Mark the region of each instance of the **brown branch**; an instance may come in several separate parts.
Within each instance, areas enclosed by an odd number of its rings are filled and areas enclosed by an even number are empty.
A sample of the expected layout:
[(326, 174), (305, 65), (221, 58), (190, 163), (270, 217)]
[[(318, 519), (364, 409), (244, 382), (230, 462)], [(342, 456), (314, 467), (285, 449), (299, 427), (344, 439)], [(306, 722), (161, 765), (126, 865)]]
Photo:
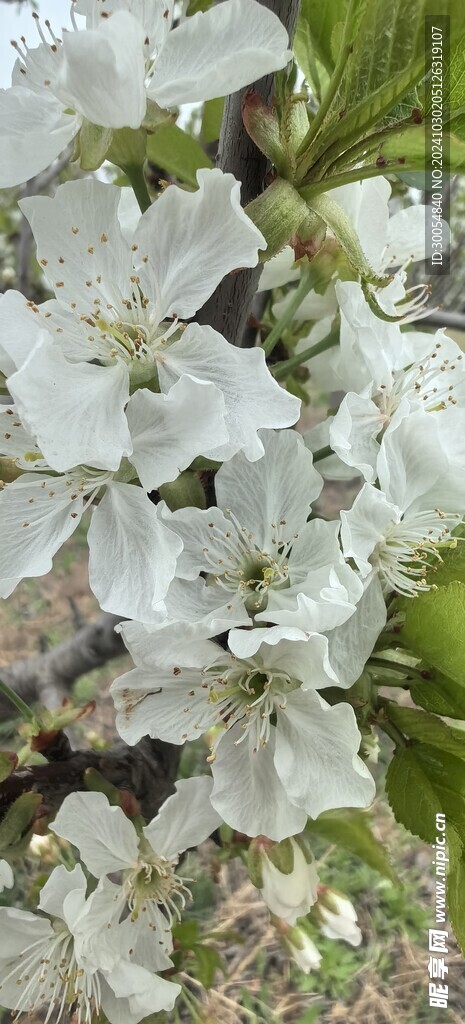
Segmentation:
[[(263, 191), (268, 168), (267, 159), (257, 148), (245, 131), (242, 120), (242, 103), (245, 93), (251, 89), (259, 93), (267, 104), (272, 96), (274, 75), (269, 75), (240, 91), (233, 94), (226, 99), (217, 159), (217, 164), (223, 171), (232, 173), (241, 183), (241, 205), (246, 205)], [(197, 322), (209, 325), (224, 335), (234, 346), (253, 345), (253, 334), (245, 333), (245, 328), (259, 280), (262, 266), (250, 269), (245, 269), (224, 278), (213, 294), (196, 317)], [(299, 0), (261, 0), (262, 4), (278, 15), (293, 39), (299, 7)]]
[[(114, 627), (123, 617), (102, 612), (95, 620), (78, 630), (72, 637), (53, 647), (50, 651), (25, 659), (19, 660), (8, 666), (0, 668), (0, 677), (8, 686), (21, 696), (26, 703), (31, 704), (38, 701), (46, 706), (51, 707), (57, 703), (56, 694), (69, 690), (73, 682), (81, 676), (104, 664), (110, 659), (124, 654), (126, 649), (120, 635), (114, 632)], [(0, 695), (0, 717), (12, 717), (12, 706)]]

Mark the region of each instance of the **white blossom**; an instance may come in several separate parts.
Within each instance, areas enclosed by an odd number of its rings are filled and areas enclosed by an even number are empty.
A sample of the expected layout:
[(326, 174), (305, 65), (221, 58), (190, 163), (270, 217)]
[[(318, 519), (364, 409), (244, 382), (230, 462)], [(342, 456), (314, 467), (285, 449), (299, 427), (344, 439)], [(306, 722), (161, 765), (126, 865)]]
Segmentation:
[[(100, 882), (97, 890), (117, 940), (125, 948), (127, 957), (146, 969), (163, 970), (173, 966), (169, 956), (173, 948), (171, 928), (192, 896), (185, 880), (177, 871), (179, 856), (184, 850), (199, 845), (221, 824), (221, 819), (210, 804), (211, 778), (203, 776), (176, 782), (176, 793), (165, 801), (158, 815), (139, 834), (119, 806), (111, 806), (103, 794), (95, 792), (72, 793), (65, 798), (51, 827), (56, 834), (75, 845), (89, 870)], [(118, 871), (123, 871), (121, 884), (110, 882), (106, 877)], [(130, 915), (124, 915), (128, 907)]]
[(111, 1024), (135, 1024), (150, 1013), (163, 1009), (171, 1009), (180, 990), (180, 986), (153, 974), (135, 963), (130, 963), (115, 939), (114, 931), (108, 928), (108, 905), (97, 890), (86, 900), (86, 879), (79, 864), (70, 873), (62, 866), (55, 868), (41, 891), (39, 907), (46, 917), (13, 908), (0, 907), (0, 1000), (3, 1007), (10, 1008), (17, 1015), (24, 1013), (30, 1014), (46, 1009), (46, 1022), (52, 1018), (58, 1022), (67, 1019), (72, 1005), (77, 1024), (89, 1024), (102, 1009)]
[(133, 744), (146, 734), (178, 745), (208, 733), (211, 747), (210, 760), (214, 782), (211, 798), (214, 807), (231, 827), (250, 836), (263, 835), (278, 842), (303, 830), (308, 814), (315, 818), (327, 808), (368, 805), (374, 796), (374, 782), (358, 754), (361, 739), (352, 707), (346, 703), (330, 706), (317, 691), (339, 683), (328, 660), (328, 638), (288, 627), (232, 631), (229, 652), (208, 640), (189, 641), (181, 625), (154, 632), (133, 621), (119, 627), (137, 667), (113, 682), (111, 690), (117, 711), (116, 726), (124, 741)]
[[(79, 0), (69, 8), (72, 25), (59, 38), (46, 20), (44, 31), (37, 17), (36, 22), (40, 41), (38, 46), (29, 48), (25, 42), (15, 44), (18, 56), (13, 72), (11, 88), (0, 92), (0, 136), (2, 140), (0, 167), (0, 187), (12, 186), (28, 179), (46, 167), (88, 121), (108, 129), (137, 128), (146, 121), (151, 122), (151, 102), (166, 107), (226, 95), (269, 73), (284, 67), (291, 58), (286, 30), (278, 18), (255, 0), (228, 0), (221, 6), (182, 20), (173, 28), (174, 0)], [(87, 16), (85, 29), (78, 27), (74, 12)]]
[[(289, 426), (299, 415), (300, 401), (286, 393), (270, 376), (262, 350), (237, 350), (212, 328), (192, 323), (184, 329), (178, 317), (190, 318), (200, 308), (225, 274), (238, 266), (255, 266), (262, 237), (240, 206), (240, 186), (232, 176), (215, 169), (198, 171), (199, 190), (189, 193), (174, 186), (169, 188), (139, 220), (131, 245), (123, 235), (118, 218), (121, 189), (90, 179), (60, 185), (54, 198), (32, 197), (21, 204), (31, 223), (38, 249), (38, 259), (57, 298), (38, 306), (10, 290), (0, 304), (3, 357), (0, 349), (0, 370), (9, 375), (8, 386), (27, 429), (37, 437), (40, 448), (52, 469), (60, 472), (82, 463), (116, 471), (122, 457), (130, 456), (134, 443), (130, 435), (145, 433), (145, 444), (156, 450), (160, 418), (167, 414), (166, 399), (182, 376), (189, 378), (192, 395), (180, 419), (177, 410), (170, 429), (176, 445), (169, 468), (184, 467), (199, 453), (221, 461), (243, 448), (248, 458), (258, 459), (264, 450), (255, 432), (259, 426)], [(207, 419), (212, 404), (217, 427), (200, 436), (203, 402)], [(130, 418), (125, 412), (131, 391), (149, 384), (151, 392), (132, 402)], [(157, 460), (138, 453), (138, 465), (151, 463), (152, 479)], [(162, 436), (162, 458), (168, 459), (170, 445)], [(207, 393), (193, 386), (200, 382), (221, 394)], [(186, 415), (193, 416), (186, 430)]]
[(290, 925), (295, 924), (298, 918), (307, 915), (316, 900), (319, 881), (317, 870), (310, 851), (301, 837), (291, 837), (277, 844), (272, 843), (264, 837), (259, 837), (250, 844), (248, 857), (249, 871), (252, 881), (259, 889), (263, 899), (271, 913), (280, 918)]
[(353, 905), (348, 898), (325, 886), (319, 886), (318, 900), (314, 909), (315, 920), (317, 920), (322, 934), (331, 939), (341, 939), (355, 947), (359, 946), (362, 940), (362, 934), (357, 922), (357, 914)]
[(14, 877), (12, 869), (9, 863), (4, 859), (0, 859), (0, 893), (6, 888), (11, 889), (14, 884)]

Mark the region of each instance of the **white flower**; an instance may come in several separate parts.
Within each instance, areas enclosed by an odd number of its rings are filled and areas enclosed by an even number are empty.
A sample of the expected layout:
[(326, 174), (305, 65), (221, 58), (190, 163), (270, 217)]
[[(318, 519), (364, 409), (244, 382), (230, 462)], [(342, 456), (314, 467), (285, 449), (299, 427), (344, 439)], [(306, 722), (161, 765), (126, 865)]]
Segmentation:
[[(172, 966), (169, 955), (173, 948), (171, 929), (191, 895), (185, 880), (176, 871), (180, 853), (203, 842), (221, 823), (220, 817), (212, 807), (209, 800), (212, 782), (207, 775), (176, 782), (176, 793), (165, 801), (158, 815), (144, 828), (140, 837), (120, 807), (110, 805), (104, 794), (91, 792), (74, 793), (67, 796), (50, 828), (59, 836), (68, 840), (78, 848), (82, 859), (92, 874), (101, 880), (97, 890), (118, 942), (125, 946), (127, 956), (147, 969), (163, 970)], [(118, 871), (123, 871), (121, 884), (110, 883), (106, 876)], [(124, 915), (128, 907), (131, 915)]]
[(14, 884), (14, 877), (12, 869), (10, 865), (6, 860), (2, 859), (0, 862), (0, 893), (6, 888), (11, 889)]
[(231, 626), (268, 622), (319, 632), (334, 628), (350, 617), (362, 592), (360, 581), (343, 559), (338, 542), (338, 523), (309, 518), (312, 501), (321, 493), (322, 481), (300, 436), (293, 431), (260, 431), (266, 454), (252, 466), (241, 453), (222, 466), (214, 479), (219, 508), (180, 510), (174, 513), (162, 510), (163, 519), (183, 540), (184, 548), (177, 565), (176, 577), (165, 600), (169, 620), (195, 623), (203, 635), (211, 636)]
[(357, 924), (357, 914), (350, 900), (325, 886), (320, 886), (317, 903), (314, 910), (315, 920), (317, 920), (322, 934), (331, 939), (342, 939), (355, 947), (359, 946), (362, 940), (362, 933)]
[[(78, 132), (84, 120), (111, 129), (126, 127), (136, 129), (145, 121), (148, 100), (166, 107), (223, 96), (285, 65), (291, 58), (286, 30), (275, 15), (254, 0), (227, 0), (221, 7), (184, 19), (173, 29), (174, 0), (79, 0), (69, 8), (74, 31), (64, 30), (63, 39), (57, 37), (47, 21), (45, 33), (36, 20), (41, 43), (35, 48), (16, 44), (18, 58), (13, 73), (11, 88), (0, 93), (0, 119), (2, 140), (0, 168), (0, 187), (12, 186), (28, 179), (46, 167)], [(78, 29), (73, 12), (86, 16), (86, 29)]]
[(341, 538), (346, 557), (354, 559), (362, 576), (367, 577), (373, 572), (378, 575), (384, 590), (414, 596), (420, 590), (427, 590), (434, 580), (429, 577), (440, 557), (437, 545), (450, 538), (450, 531), (459, 523), (465, 500), (463, 473), (458, 472), (460, 460), (463, 468), (463, 417), (454, 410), (444, 411), (440, 416), (432, 416), (421, 409), (391, 424), (381, 441), (376, 472), (380, 489), (366, 483), (357, 496), (350, 511), (341, 511)]
[(465, 406), (465, 368), (462, 354), (457, 344), (440, 330), (434, 336), (419, 332), (401, 332), (399, 325), (380, 321), (370, 310), (358, 285), (352, 282), (343, 282), (336, 285), (341, 312), (340, 350), (329, 359), (334, 382), (348, 391), (329, 427), (329, 439), (332, 448), (343, 462), (361, 472), (370, 484), (376, 479), (376, 461), (379, 449), (379, 438), (395, 415), (397, 419), (420, 407), (434, 413), (441, 412), (450, 405)]
[(230, 637), (231, 654), (209, 640), (188, 641), (182, 624), (153, 632), (134, 622), (119, 627), (137, 667), (114, 682), (111, 689), (117, 712), (116, 727), (124, 740), (133, 744), (146, 734), (178, 745), (197, 738), (203, 733), (209, 733), (212, 753), (210, 757), (214, 782), (211, 798), (214, 807), (231, 827), (250, 836), (263, 835), (278, 842), (303, 830), (308, 814), (315, 818), (326, 809), (345, 806), (367, 806), (374, 796), (374, 780), (358, 756), (361, 739), (352, 707), (345, 703), (331, 706), (315, 691), (339, 683), (328, 661), (328, 638), (287, 627), (233, 631)]
[[(54, 470), (61, 472), (81, 463), (115, 471), (139, 439), (138, 468), (152, 488), (160, 417), (166, 416), (165, 398), (183, 375), (191, 382), (191, 398), (180, 421), (177, 409), (171, 418), (169, 438), (162, 438), (162, 458), (168, 459), (174, 438), (169, 471), (187, 465), (199, 453), (221, 461), (243, 448), (248, 458), (258, 459), (264, 450), (255, 433), (259, 426), (288, 426), (297, 419), (301, 402), (286, 393), (270, 376), (262, 350), (237, 350), (212, 328), (191, 323), (184, 331), (177, 317), (190, 318), (200, 308), (226, 273), (239, 266), (255, 266), (262, 237), (240, 206), (240, 186), (231, 175), (215, 170), (198, 171), (199, 191), (189, 193), (172, 185), (140, 219), (131, 245), (123, 235), (117, 214), (122, 190), (89, 178), (60, 185), (53, 199), (43, 196), (23, 200), (22, 207), (31, 222), (38, 249), (38, 259), (58, 299), (36, 306), (10, 290), (0, 304), (1, 351), (0, 370), (9, 375), (8, 386), (27, 429), (37, 437), (40, 450)], [(128, 417), (125, 412), (131, 391), (150, 383), (151, 391), (132, 401)], [(198, 436), (213, 404), (216, 428)], [(192, 386), (197, 383), (211, 384), (211, 394)], [(187, 411), (193, 424), (186, 430)], [(151, 393), (159, 387), (163, 395)]]
[(275, 845), (264, 837), (259, 837), (250, 844), (248, 854), (249, 873), (252, 881), (259, 889), (264, 900), (271, 913), (285, 921), (288, 925), (293, 925), (298, 918), (306, 915), (317, 899), (318, 875), (311, 853), (301, 836), (289, 838)]
[[(84, 513), (96, 501), (88, 534), (90, 584), (103, 609), (124, 615), (136, 615), (146, 622), (152, 619), (155, 607), (164, 596), (173, 577), (182, 542), (160, 519), (155, 508), (142, 488), (115, 480), (113, 474), (85, 466), (77, 466), (64, 475), (50, 474), (50, 468), (41, 457), (34, 439), (25, 431), (13, 406), (0, 406), (3, 433), (0, 437), (0, 450), (12, 457), (19, 467), (31, 470), (0, 489), (0, 597), (7, 597), (23, 577), (41, 576), (50, 571), (54, 555), (77, 528)], [(180, 385), (183, 391), (183, 379), (171, 391), (166, 402), (168, 407), (171, 395)]]
[(102, 1009), (111, 1024), (134, 1024), (156, 1010), (171, 1009), (180, 990), (179, 986), (154, 975), (139, 965), (130, 963), (114, 939), (114, 933), (108, 929), (108, 908), (97, 891), (85, 901), (86, 879), (79, 864), (71, 873), (61, 866), (55, 869), (41, 891), (39, 909), (49, 916), (43, 917), (13, 908), (0, 908), (0, 999), (2, 1006), (12, 1009), (16, 1015), (46, 1009), (46, 1020), (64, 1021), (72, 1007), (77, 1024), (89, 1024)]

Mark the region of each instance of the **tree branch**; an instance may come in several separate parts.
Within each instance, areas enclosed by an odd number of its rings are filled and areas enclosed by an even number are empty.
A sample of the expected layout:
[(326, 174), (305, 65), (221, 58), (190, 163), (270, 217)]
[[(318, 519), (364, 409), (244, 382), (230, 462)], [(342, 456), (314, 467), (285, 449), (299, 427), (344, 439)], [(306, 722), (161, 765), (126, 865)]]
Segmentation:
[[(104, 664), (112, 658), (120, 656), (127, 651), (120, 635), (114, 632), (114, 627), (123, 617), (102, 612), (95, 620), (81, 628), (70, 638), (55, 646), (49, 651), (27, 659), (19, 660), (8, 666), (0, 668), (0, 678), (29, 704), (39, 701), (50, 708), (56, 704), (56, 692), (69, 691), (73, 682), (81, 676)], [(11, 706), (0, 695), (0, 717), (11, 717)]]
[[(241, 191), (241, 204), (246, 205), (263, 191), (268, 165), (266, 157), (259, 151), (246, 132), (242, 120), (242, 104), (245, 93), (251, 90), (257, 91), (268, 104), (272, 95), (274, 75), (269, 75), (247, 88), (233, 94), (226, 99), (217, 159), (217, 164), (223, 171), (232, 173), (242, 184)], [(196, 318), (198, 322), (209, 325), (224, 335), (234, 346), (253, 345), (253, 334), (244, 334), (248, 318), (262, 269), (261, 265), (251, 269), (245, 269), (224, 278)], [(263, 5), (278, 15), (293, 39), (299, 7), (299, 0), (261, 0)]]

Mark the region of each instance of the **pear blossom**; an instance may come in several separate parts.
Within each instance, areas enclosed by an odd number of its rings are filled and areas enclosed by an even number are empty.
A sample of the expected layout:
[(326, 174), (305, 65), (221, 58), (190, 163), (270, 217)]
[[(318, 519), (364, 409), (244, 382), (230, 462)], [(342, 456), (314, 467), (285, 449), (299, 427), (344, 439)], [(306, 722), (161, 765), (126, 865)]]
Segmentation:
[(87, 883), (81, 867), (77, 865), (72, 872), (61, 866), (55, 868), (41, 891), (39, 905), (42, 916), (13, 908), (0, 908), (0, 999), (2, 1006), (13, 1010), (16, 1019), (20, 1013), (30, 1014), (45, 1009), (47, 1021), (52, 1017), (58, 1022), (68, 1018), (72, 1006), (77, 1024), (89, 1024), (102, 1010), (111, 1024), (135, 1024), (154, 1011), (173, 1008), (180, 986), (155, 975), (136, 963), (131, 963), (115, 940), (114, 931), (108, 928), (108, 906), (97, 890), (86, 900)]
[[(176, 872), (180, 854), (189, 848), (199, 845), (221, 824), (221, 819), (210, 803), (211, 777), (202, 776), (178, 781), (175, 793), (165, 801), (158, 815), (139, 834), (119, 806), (111, 806), (103, 793), (93, 792), (70, 793), (64, 800), (54, 821), (50, 826), (51, 830), (77, 847), (90, 873), (101, 881), (97, 889), (102, 907), (106, 904), (107, 916), (118, 943), (124, 946), (127, 956), (135, 963), (149, 970), (164, 970), (173, 967), (169, 955), (173, 949), (171, 929), (191, 895), (186, 879)], [(108, 881), (107, 875), (122, 871), (121, 884)]]
[[(183, 543), (159, 518), (155, 508), (142, 488), (115, 478), (114, 474), (86, 466), (78, 466), (61, 475), (51, 473), (50, 468), (42, 457), (35, 440), (23, 427), (14, 406), (4, 404), (0, 409), (0, 423), (4, 431), (0, 438), (0, 450), (25, 472), (0, 490), (0, 597), (7, 597), (23, 577), (41, 576), (51, 570), (53, 556), (77, 528), (85, 512), (96, 502), (88, 532), (90, 584), (103, 609), (124, 615), (137, 615), (149, 622), (174, 576), (176, 561)], [(180, 453), (172, 445), (172, 436), (167, 428), (165, 445), (169, 450), (158, 466), (152, 460), (151, 473), (159, 471), (166, 477), (168, 463)], [(166, 398), (167, 426), (171, 423), (170, 395), (181, 385), (180, 408), (174, 403), (175, 416), (180, 416), (179, 427), (183, 425), (182, 410), (186, 401), (183, 377)], [(139, 466), (137, 442), (132, 458)], [(193, 400), (190, 382), (186, 398)], [(134, 399), (142, 399), (145, 392), (138, 392)], [(163, 439), (163, 415), (159, 422)], [(126, 478), (136, 477), (135, 468)], [(144, 464), (140, 469), (145, 482)]]
[(379, 438), (394, 417), (399, 418), (421, 407), (433, 413), (441, 412), (449, 405), (465, 406), (465, 367), (462, 354), (457, 344), (440, 330), (434, 335), (418, 332), (401, 332), (398, 324), (382, 322), (371, 312), (358, 286), (352, 282), (336, 284), (341, 314), (340, 349), (330, 357), (329, 362), (334, 381), (348, 391), (329, 426), (329, 442), (339, 459), (361, 473), (370, 484), (375, 480)]
[(318, 969), (320, 965), (322, 957), (313, 941), (306, 930), (302, 926), (295, 925), (291, 927), (278, 918), (272, 916), (272, 922), (275, 926), (284, 947), (288, 954), (302, 971), (307, 974), (314, 969)]
[[(262, 350), (237, 350), (212, 328), (192, 323), (184, 329), (177, 317), (192, 318), (227, 272), (238, 266), (255, 266), (263, 237), (240, 207), (240, 186), (231, 175), (215, 170), (198, 171), (199, 190), (190, 194), (172, 185), (140, 219), (131, 244), (124, 238), (118, 218), (121, 189), (90, 179), (68, 182), (58, 188), (54, 199), (39, 195), (22, 201), (22, 208), (29, 219), (37, 242), (39, 263), (58, 298), (37, 306), (12, 290), (0, 302), (0, 370), (8, 376), (7, 385), (26, 428), (36, 436), (41, 452), (54, 470), (61, 473), (80, 463), (117, 471), (122, 457), (132, 456), (134, 427), (145, 435), (144, 454), (139, 453), (139, 465), (155, 462), (159, 424), (165, 400), (181, 377), (213, 386), (224, 403), (224, 412), (216, 405), (216, 424), (201, 443), (202, 455), (223, 461), (242, 448), (250, 459), (259, 459), (264, 449), (256, 434), (258, 426), (288, 426), (299, 417), (300, 401), (285, 392), (269, 374)], [(176, 433), (176, 415), (172, 427), (186, 467), (199, 452), (197, 419), (208, 419), (209, 403), (204, 389), (198, 402), (187, 403)], [(129, 393), (146, 385), (160, 393), (136, 397), (127, 416)], [(206, 401), (204, 418), (199, 407)]]
[(363, 591), (358, 577), (343, 559), (338, 540), (339, 523), (310, 518), (311, 504), (321, 491), (322, 479), (313, 465), (311, 453), (305, 448), (302, 438), (293, 431), (259, 431), (266, 455), (251, 465), (241, 452), (222, 466), (216, 475), (215, 484), (218, 506), (206, 510), (182, 509), (173, 513), (162, 507), (160, 513), (165, 523), (181, 537), (184, 547), (177, 564), (176, 575), (165, 598), (166, 620), (194, 623), (204, 636), (212, 636), (230, 627), (268, 622), (320, 632), (335, 628), (351, 616)]
[(307, 915), (316, 900), (319, 881), (315, 864), (311, 853), (301, 836), (288, 838), (277, 844), (271, 842), (264, 837), (259, 837), (250, 844), (248, 852), (248, 862), (249, 874), (253, 883), (260, 891), (263, 899), (272, 914), (280, 918), (290, 925), (296, 924), (297, 918)]
[(357, 922), (357, 914), (354, 907), (349, 899), (326, 886), (320, 885), (318, 893), (318, 900), (312, 912), (312, 917), (319, 925), (321, 933), (331, 939), (342, 939), (354, 947), (359, 946), (362, 940), (362, 934)]
[(341, 539), (346, 558), (353, 558), (362, 576), (376, 575), (384, 592), (396, 591), (407, 596), (415, 596), (418, 591), (429, 589), (432, 582), (431, 575), (440, 556), (438, 545), (450, 539), (451, 532), (460, 522), (465, 499), (463, 474), (457, 471), (463, 460), (462, 419), (453, 408), (436, 417), (418, 410), (390, 425), (381, 442), (376, 469), (380, 489), (366, 482), (349, 510), (341, 512)]
[[(214, 783), (210, 801), (229, 826), (250, 836), (261, 835), (278, 842), (303, 830), (308, 816), (316, 817), (327, 808), (368, 805), (374, 797), (374, 781), (358, 755), (361, 739), (352, 707), (345, 702), (331, 707), (316, 690), (340, 684), (328, 660), (328, 638), (288, 627), (231, 631), (229, 652), (210, 640), (187, 640), (181, 624), (157, 632), (134, 621), (118, 626), (137, 667), (114, 681), (111, 690), (117, 713), (116, 728), (124, 740), (132, 745), (145, 735), (179, 745), (207, 733), (211, 749), (210, 760)], [(248, 644), (251, 654), (244, 653)]]
[[(25, 181), (49, 165), (88, 121), (106, 130), (110, 145), (111, 129), (139, 127), (153, 122), (152, 108), (166, 107), (224, 96), (269, 73), (284, 67), (291, 58), (286, 29), (275, 15), (254, 0), (228, 0), (220, 6), (184, 19), (174, 28), (174, 4), (172, 0), (78, 0), (69, 7), (71, 24), (59, 38), (46, 20), (44, 32), (36, 15), (39, 45), (30, 49), (25, 40), (14, 44), (19, 56), (13, 71), (11, 88), (0, 92), (0, 130), (3, 140), (0, 168), (0, 187), (8, 187)], [(86, 16), (85, 28), (78, 25), (74, 13)]]

